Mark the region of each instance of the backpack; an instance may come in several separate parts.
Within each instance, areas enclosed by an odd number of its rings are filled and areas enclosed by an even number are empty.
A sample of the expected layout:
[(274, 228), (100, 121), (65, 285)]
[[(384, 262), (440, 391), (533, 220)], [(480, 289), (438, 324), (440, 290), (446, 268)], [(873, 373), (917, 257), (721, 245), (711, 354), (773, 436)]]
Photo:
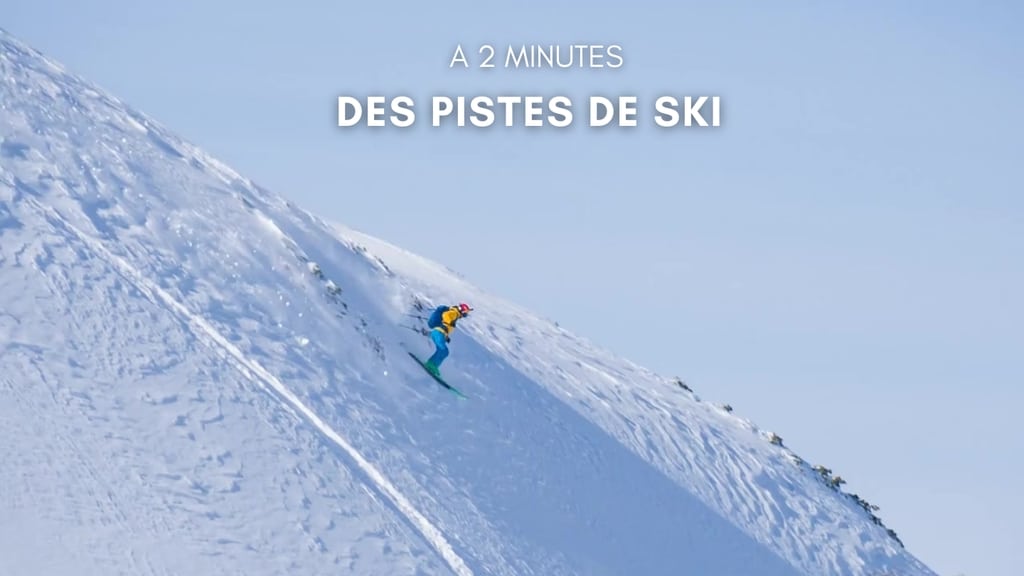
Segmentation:
[(428, 327), (432, 328), (436, 328), (441, 326), (442, 322), (442, 314), (451, 307), (447, 305), (441, 305), (434, 309), (434, 310), (428, 319), (427, 322)]

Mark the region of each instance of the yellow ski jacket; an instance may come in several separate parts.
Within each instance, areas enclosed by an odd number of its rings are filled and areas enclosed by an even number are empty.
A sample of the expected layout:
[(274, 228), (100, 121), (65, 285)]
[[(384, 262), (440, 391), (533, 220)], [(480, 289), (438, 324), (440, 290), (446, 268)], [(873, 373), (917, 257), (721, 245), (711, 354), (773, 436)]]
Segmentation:
[(455, 328), (456, 321), (463, 316), (462, 314), (457, 306), (453, 306), (441, 314), (441, 326), (434, 328), (434, 330), (440, 330), (446, 337), (450, 337), (450, 335)]

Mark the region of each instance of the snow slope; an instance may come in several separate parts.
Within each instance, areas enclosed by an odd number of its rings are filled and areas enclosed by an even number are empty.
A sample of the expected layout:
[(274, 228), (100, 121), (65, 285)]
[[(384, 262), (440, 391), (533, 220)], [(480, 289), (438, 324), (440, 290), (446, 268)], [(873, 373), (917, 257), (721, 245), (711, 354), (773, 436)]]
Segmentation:
[[(0, 30), (0, 435), (0, 575), (324, 574), (635, 575), (933, 575), (851, 501), (830, 489), (755, 426), (521, 309), (476, 289), (442, 267), (358, 232), (324, 222), (258, 186)], [(479, 312), (459, 326), (445, 374), (471, 398), (460, 400), (435, 384), (405, 354), (406, 348), (428, 353), (428, 341), (412, 329), (415, 301), (471, 301)]]

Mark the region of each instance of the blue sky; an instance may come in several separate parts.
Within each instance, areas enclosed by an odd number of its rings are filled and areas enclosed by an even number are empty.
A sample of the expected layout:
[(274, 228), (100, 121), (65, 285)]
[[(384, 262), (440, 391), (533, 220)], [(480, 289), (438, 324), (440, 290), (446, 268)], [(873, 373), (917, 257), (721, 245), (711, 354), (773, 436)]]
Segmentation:
[[(743, 415), (777, 432), (806, 459), (831, 467), (871, 503), (916, 555), (942, 574), (1013, 575), (1024, 505), (1016, 494), (1024, 439), (1015, 422), (1023, 392), (1024, 303), (1024, 188), (1019, 170), (1024, 93), (1022, 9), (1011, 3), (663, 3), (367, 3), (180, 0), (176, 3), (1, 1), (4, 27), (256, 180), (319, 214), (443, 262), (482, 287), (527, 306), (643, 365), (688, 379), (704, 398), (729, 402)], [(434, 94), (617, 95), (720, 95), (723, 126), (698, 130), (593, 130), (579, 124), (572, 130), (507, 128), (430, 130), (421, 117), (415, 129), (342, 129), (335, 126), (337, 95), (371, 93), (427, 98)], [(620, 70), (451, 70), (447, 65), (457, 43), (473, 51), (480, 43), (620, 44), (626, 64)]]

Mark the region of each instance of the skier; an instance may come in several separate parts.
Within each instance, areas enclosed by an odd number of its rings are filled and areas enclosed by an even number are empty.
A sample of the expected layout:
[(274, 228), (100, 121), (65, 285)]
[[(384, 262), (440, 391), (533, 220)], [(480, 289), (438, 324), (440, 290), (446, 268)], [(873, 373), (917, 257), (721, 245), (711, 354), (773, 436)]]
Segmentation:
[(467, 316), (473, 309), (467, 304), (461, 303), (457, 305), (442, 305), (437, 307), (428, 319), (427, 324), (431, 328), (430, 335), (435, 345), (435, 352), (424, 364), (425, 368), (436, 377), (440, 377), (439, 368), (449, 353), (447, 344), (450, 343), (450, 336), (455, 327), (458, 320)]

